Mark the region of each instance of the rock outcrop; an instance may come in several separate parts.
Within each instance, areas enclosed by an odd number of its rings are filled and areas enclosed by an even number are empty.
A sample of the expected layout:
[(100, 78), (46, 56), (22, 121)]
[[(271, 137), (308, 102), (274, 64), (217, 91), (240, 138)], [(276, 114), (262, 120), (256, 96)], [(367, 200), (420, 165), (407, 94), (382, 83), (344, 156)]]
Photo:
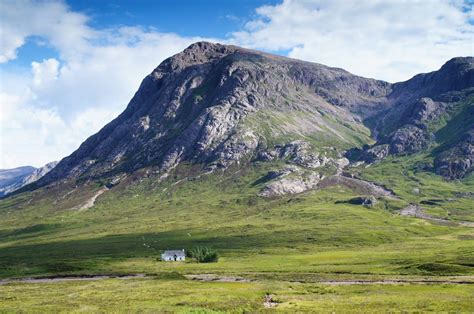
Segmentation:
[(305, 171), (296, 166), (292, 166), (276, 171), (271, 171), (266, 175), (266, 179), (272, 180), (264, 186), (259, 194), (260, 195), (266, 197), (275, 197), (290, 194), (298, 194), (306, 191), (315, 188), (321, 180), (323, 176), (313, 171)]
[(447, 178), (453, 179), (462, 178), (473, 172), (474, 168), (474, 128), (472, 128), (467, 132), (466, 132), (459, 142), (452, 147), (444, 151), (435, 158), (434, 165), (437, 173)]
[(413, 125), (405, 125), (395, 131), (393, 135), (389, 138), (390, 153), (397, 155), (408, 153), (413, 153), (418, 152), (428, 147), (430, 142), (430, 136), (426, 134), (426, 132), (419, 128)]
[(379, 144), (381, 145), (376, 145), (366, 150), (362, 153), (361, 160), (363, 160), (369, 163), (373, 163), (373, 162), (381, 160), (388, 156), (390, 151), (390, 145), (388, 144)]
[(294, 141), (287, 144), (279, 145), (275, 145), (272, 149), (261, 151), (258, 154), (256, 160), (261, 161), (266, 161), (285, 160), (290, 163), (298, 165), (302, 167), (313, 169), (323, 166), (329, 162), (329, 158), (325, 156), (321, 156), (313, 151), (310, 144), (304, 141), (298, 140), (299, 141)]
[(376, 198), (373, 196), (361, 196), (353, 198), (345, 201), (338, 201), (335, 203), (345, 203), (355, 205), (361, 205), (367, 207), (373, 207), (377, 202)]

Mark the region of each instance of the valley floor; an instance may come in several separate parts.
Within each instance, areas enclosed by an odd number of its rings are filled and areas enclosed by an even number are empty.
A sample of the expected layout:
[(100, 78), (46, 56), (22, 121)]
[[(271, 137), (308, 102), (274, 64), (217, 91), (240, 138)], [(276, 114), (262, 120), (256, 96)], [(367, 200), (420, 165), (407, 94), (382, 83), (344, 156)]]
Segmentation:
[(183, 279), (165, 279), (144, 278), (140, 279), (108, 279), (97, 281), (83, 281), (27, 284), (21, 283), (11, 283), (1, 287), (0, 312), (70, 312), (160, 312), (207, 313), (230, 312), (238, 313), (245, 312), (261, 312), (271, 310), (287, 312), (377, 312), (398, 311), (411, 312), (430, 311), (471, 312), (474, 285), (446, 284), (430, 284), (362, 285), (358, 284), (342, 285), (334, 285), (266, 280), (260, 280), (249, 282), (201, 282)]

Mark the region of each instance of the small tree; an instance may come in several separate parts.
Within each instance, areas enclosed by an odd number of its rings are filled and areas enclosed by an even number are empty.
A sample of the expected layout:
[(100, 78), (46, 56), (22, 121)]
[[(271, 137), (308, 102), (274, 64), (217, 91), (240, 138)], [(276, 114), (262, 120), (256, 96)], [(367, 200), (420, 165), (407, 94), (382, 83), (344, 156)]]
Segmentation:
[(217, 251), (207, 247), (195, 247), (189, 251), (190, 256), (200, 263), (204, 263), (217, 262), (219, 257)]

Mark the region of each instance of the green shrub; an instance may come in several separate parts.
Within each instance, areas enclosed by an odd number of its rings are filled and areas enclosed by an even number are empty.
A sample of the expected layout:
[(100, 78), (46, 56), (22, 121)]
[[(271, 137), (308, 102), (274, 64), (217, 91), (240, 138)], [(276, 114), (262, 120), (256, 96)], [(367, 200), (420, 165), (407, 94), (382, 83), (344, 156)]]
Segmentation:
[(197, 262), (202, 263), (217, 262), (219, 257), (217, 251), (207, 247), (196, 247), (192, 249), (189, 252), (190, 257), (194, 258)]

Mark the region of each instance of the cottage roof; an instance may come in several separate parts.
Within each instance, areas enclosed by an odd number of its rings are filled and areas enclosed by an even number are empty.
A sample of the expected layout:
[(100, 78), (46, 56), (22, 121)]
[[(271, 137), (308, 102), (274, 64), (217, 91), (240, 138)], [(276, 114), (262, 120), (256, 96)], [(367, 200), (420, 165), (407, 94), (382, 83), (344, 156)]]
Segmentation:
[(176, 255), (178, 257), (183, 257), (185, 256), (185, 252), (182, 250), (165, 250), (163, 254), (167, 256), (172, 256)]

